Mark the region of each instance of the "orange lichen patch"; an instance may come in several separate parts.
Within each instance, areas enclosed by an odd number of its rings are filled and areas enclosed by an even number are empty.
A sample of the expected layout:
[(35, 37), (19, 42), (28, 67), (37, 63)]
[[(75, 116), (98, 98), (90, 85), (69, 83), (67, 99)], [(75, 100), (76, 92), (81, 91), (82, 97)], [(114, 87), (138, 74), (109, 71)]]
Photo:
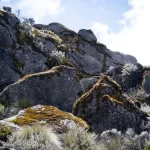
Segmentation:
[(40, 77), (44, 76), (51, 75), (55, 72), (57, 71), (60, 72), (61, 70), (61, 72), (65, 69), (64, 66), (57, 66), (55, 67), (54, 67), (50, 70), (42, 72), (31, 74), (26, 75), (17, 81), (16, 83), (18, 83), (28, 78), (35, 77), (39, 77), (40, 75)]
[(77, 107), (77, 105), (85, 103), (88, 103), (92, 101), (92, 96), (94, 91), (95, 92), (97, 93), (96, 95), (98, 100), (101, 98), (99, 97), (103, 97), (103, 94), (101, 92), (104, 88), (109, 87), (109, 88), (113, 88), (117, 91), (120, 92), (121, 90), (120, 84), (119, 86), (114, 80), (113, 80), (107, 76), (103, 75), (102, 75), (98, 81), (93, 87), (93, 88), (89, 90), (89, 91), (84, 94), (77, 100), (76, 101), (74, 104), (73, 108), (73, 112)]
[(119, 106), (121, 106), (128, 110), (138, 114), (140, 110), (139, 111), (138, 106), (140, 109), (140, 103), (138, 101), (131, 99), (128, 98), (122, 95), (121, 87), (114, 81), (110, 78), (104, 75), (102, 75), (100, 79), (98, 81), (93, 87), (92, 89), (87, 92), (78, 99), (76, 101), (74, 104), (73, 109), (73, 114), (77, 114), (79, 107), (83, 109), (86, 109), (86, 106), (94, 100), (94, 102), (95, 100), (98, 107), (104, 99), (105, 100), (109, 102), (111, 102), (111, 104), (115, 104)]
[(108, 95), (104, 95), (103, 98), (104, 99), (105, 99), (111, 102), (114, 102), (118, 104), (123, 105), (123, 102), (121, 102), (118, 100)]
[(63, 125), (59, 122), (62, 120), (64, 120), (66, 119), (74, 121), (77, 125), (88, 128), (88, 127), (87, 123), (80, 118), (74, 116), (70, 113), (64, 112), (53, 106), (49, 106), (37, 105), (37, 106), (26, 109), (23, 116), (18, 116), (15, 120), (11, 121), (14, 122), (14, 123), (22, 126), (23, 125), (30, 125), (41, 121), (45, 121), (49, 124), (52, 124), (60, 126)]

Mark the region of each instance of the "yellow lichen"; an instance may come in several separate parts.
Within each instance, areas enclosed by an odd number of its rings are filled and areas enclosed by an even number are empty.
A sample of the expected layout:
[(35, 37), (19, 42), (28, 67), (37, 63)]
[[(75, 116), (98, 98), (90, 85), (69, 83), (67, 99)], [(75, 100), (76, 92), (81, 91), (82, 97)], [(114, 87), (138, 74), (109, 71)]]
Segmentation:
[(15, 120), (11, 121), (15, 123), (15, 124), (22, 125), (30, 125), (44, 120), (45, 121), (50, 124), (54, 124), (60, 126), (61, 126), (61, 125), (60, 121), (65, 119), (72, 120), (80, 126), (82, 126), (88, 128), (88, 126), (85, 121), (84, 121), (80, 118), (74, 116), (70, 113), (64, 112), (53, 106), (46, 106), (40, 105), (40, 107), (35, 109), (34, 106), (32, 109), (32, 107), (25, 110), (25, 112), (23, 116), (19, 117), (18, 116)]

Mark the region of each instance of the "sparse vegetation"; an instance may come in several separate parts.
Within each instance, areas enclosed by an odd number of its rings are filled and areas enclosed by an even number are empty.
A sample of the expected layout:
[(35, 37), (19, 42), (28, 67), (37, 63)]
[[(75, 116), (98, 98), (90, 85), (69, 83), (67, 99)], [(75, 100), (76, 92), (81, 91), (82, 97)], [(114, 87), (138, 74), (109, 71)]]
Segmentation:
[(25, 32), (21, 30), (20, 30), (18, 38), (19, 39), (19, 43), (22, 45), (24, 45), (26, 41), (26, 37), (27, 39)]
[(141, 105), (141, 110), (149, 114), (150, 114), (150, 106), (145, 103)]
[(144, 100), (150, 96), (148, 93), (147, 94), (143, 88), (133, 88), (131, 89), (124, 94), (126, 96), (130, 98), (133, 98), (142, 102), (143, 101), (144, 103)]
[(0, 141), (6, 141), (6, 140), (8, 136), (8, 134), (9, 136), (11, 132), (11, 128), (4, 124), (0, 124)]
[(21, 128), (17, 131), (13, 132), (8, 138), (8, 141), (5, 143), (4, 143), (3, 147), (12, 148), (16, 150), (58, 150), (62, 149), (61, 147), (61, 143), (56, 135), (52, 130), (51, 128), (44, 126), (37, 125), (35, 126), (29, 126)]
[(2, 113), (5, 107), (1, 104), (0, 105), (0, 115)]
[(148, 132), (143, 132), (140, 134), (139, 135), (135, 134), (133, 130), (132, 129), (128, 129), (125, 134), (121, 134), (121, 132), (119, 132), (115, 129), (110, 130), (106, 131), (105, 131), (102, 133), (100, 138), (101, 138), (100, 142), (103, 150), (144, 150), (146, 146), (147, 148), (147, 142), (145, 142), (150, 140), (150, 134), (149, 136)]
[(131, 73), (132, 72), (137, 70), (138, 69), (136, 65), (132, 63), (126, 63), (123, 67), (122, 71), (122, 75), (125, 76), (126, 75), (130, 75)]
[(88, 133), (87, 130), (86, 130), (82, 128), (77, 128), (72, 130), (71, 130), (67, 133), (62, 135), (62, 139), (64, 144), (65, 149), (68, 150), (101, 150), (101, 149), (97, 143), (96, 144), (96, 140), (97, 136), (93, 133)]

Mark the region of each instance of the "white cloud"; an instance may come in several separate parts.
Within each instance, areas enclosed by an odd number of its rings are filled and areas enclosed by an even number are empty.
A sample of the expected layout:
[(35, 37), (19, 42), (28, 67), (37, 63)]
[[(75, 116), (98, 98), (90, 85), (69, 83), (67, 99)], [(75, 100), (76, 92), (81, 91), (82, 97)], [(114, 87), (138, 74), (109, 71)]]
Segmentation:
[(92, 29), (97, 36), (98, 40), (103, 43), (107, 45), (107, 47), (113, 50), (118, 51), (135, 56), (138, 60), (138, 61), (144, 65), (150, 65), (150, 55), (149, 57), (150, 51), (150, 39), (150, 21), (149, 17), (150, 11), (149, 7), (150, 5), (150, 0), (128, 0), (130, 6), (131, 4), (131, 10), (127, 12), (124, 13), (124, 17), (123, 18), (120, 22), (122, 26), (121, 30), (119, 32), (115, 33), (109, 31), (109, 27), (99, 22), (93, 22), (92, 25)]
[(93, 0), (91, 1), (95, 4), (97, 0)]
[[(66, 7), (62, 4), (62, 0), (16, 0), (18, 1), (10, 0), (0, 0), (0, 5), (1, 7), (5, 5), (8, 6), (8, 2), (14, 11), (15, 10), (20, 9), (23, 17), (32, 17), (34, 18), (36, 22), (41, 23), (49, 23), (50, 17), (56, 16), (64, 12), (64, 7)], [(24, 13), (25, 15), (25, 16), (23, 15)]]

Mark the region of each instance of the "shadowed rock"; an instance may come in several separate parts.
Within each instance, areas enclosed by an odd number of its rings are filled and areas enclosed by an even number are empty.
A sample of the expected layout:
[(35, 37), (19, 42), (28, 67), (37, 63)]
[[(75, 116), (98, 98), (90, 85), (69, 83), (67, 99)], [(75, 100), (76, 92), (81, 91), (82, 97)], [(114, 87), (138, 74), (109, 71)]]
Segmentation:
[[(124, 131), (128, 128), (132, 128), (136, 131), (135, 132), (139, 133), (143, 130), (145, 130), (145, 126), (144, 125), (146, 122), (148, 115), (137, 107), (134, 101), (122, 95), (122, 91), (120, 86), (114, 81), (110, 78), (106, 76), (102, 76), (90, 91), (89, 91), (80, 97), (75, 103), (73, 107), (73, 114), (85, 120), (90, 126), (92, 130), (98, 133), (115, 128), (120, 131)], [(138, 103), (137, 100), (136, 103)]]
[(75, 70), (73, 68), (62, 66), (58, 67), (55, 67), (48, 71), (39, 73), (33, 74), (28, 75), (19, 80), (15, 83), (5, 88), (0, 95), (0, 103), (4, 104), (4, 105), (9, 103), (13, 106), (21, 108), (36, 105), (38, 104), (51, 105), (55, 106), (62, 110), (71, 112), (73, 104), (78, 97), (80, 96), (80, 92), (83, 92), (82, 86), (77, 78)]

